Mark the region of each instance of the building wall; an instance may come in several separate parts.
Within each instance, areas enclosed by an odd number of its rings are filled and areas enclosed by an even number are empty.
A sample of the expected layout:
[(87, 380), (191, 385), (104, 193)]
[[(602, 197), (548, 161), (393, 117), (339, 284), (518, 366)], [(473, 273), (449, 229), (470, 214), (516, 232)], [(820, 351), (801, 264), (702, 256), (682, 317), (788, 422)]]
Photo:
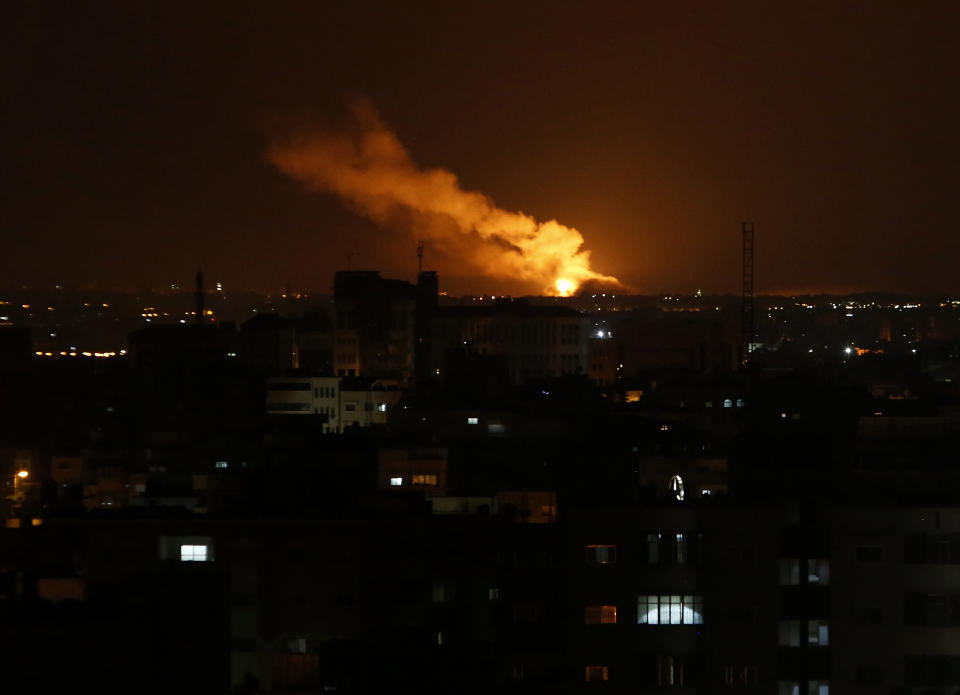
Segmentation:
[(574, 313), (538, 312), (532, 309), (518, 313), (493, 308), (486, 315), (452, 309), (441, 310), (434, 319), (432, 330), (432, 364), (436, 374), (443, 375), (446, 350), (462, 349), (481, 355), (505, 357), (509, 383), (520, 384), (537, 379), (558, 377), (568, 374), (586, 374), (588, 366), (587, 353), (587, 319)]

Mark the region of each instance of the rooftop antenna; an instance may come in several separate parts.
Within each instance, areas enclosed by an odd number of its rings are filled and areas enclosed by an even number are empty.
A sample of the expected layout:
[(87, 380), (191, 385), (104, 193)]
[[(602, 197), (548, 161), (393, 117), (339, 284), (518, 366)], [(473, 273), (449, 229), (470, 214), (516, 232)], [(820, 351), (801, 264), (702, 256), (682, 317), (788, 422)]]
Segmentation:
[(418, 259), (418, 274), (423, 272), (423, 256), (425, 244), (424, 240), (419, 240), (417, 244), (416, 251)]

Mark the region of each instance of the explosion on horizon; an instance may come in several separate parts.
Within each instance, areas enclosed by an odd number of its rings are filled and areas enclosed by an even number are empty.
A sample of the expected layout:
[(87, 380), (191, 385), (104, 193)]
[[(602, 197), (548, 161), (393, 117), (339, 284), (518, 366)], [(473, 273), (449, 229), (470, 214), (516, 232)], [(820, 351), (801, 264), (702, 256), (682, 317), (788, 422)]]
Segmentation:
[(271, 147), (266, 155), (274, 165), (312, 190), (334, 193), (382, 226), (410, 228), (438, 245), (442, 250), (465, 260), (488, 276), (523, 280), (539, 286), (541, 293), (571, 296), (585, 283), (621, 286), (617, 278), (591, 270), (589, 251), (581, 248), (585, 240), (579, 231), (553, 220), (540, 223), (527, 214), (500, 209), (484, 193), (462, 190), (455, 175), (442, 168), (420, 169), (396, 135), (386, 127), (372, 107), (363, 101), (352, 106), (350, 127), (340, 131), (324, 131), (296, 137)]

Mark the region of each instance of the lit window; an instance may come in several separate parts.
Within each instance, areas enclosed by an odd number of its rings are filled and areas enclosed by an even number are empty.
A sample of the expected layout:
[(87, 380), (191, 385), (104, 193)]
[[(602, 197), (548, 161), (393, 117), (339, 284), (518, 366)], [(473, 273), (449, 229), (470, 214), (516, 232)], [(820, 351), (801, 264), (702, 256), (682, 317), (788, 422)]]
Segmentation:
[(808, 629), (808, 636), (807, 641), (809, 645), (822, 646), (829, 646), (829, 629), (827, 621), (823, 620), (810, 620), (807, 625)]
[(827, 681), (813, 680), (808, 681), (808, 695), (829, 695), (829, 685)]
[(436, 474), (416, 474), (412, 476), (412, 484), (417, 485), (423, 485), (436, 486), (438, 480)]
[(829, 560), (822, 558), (812, 558), (807, 561), (808, 569), (807, 579), (810, 584), (829, 584)]
[(386, 412), (387, 408), (387, 404), (385, 403), (379, 403), (376, 408), (378, 412)]
[(488, 590), (488, 597), (489, 601), (499, 601), (501, 597), (501, 593), (499, 587), (490, 587)]
[(180, 545), (180, 560), (183, 562), (206, 562), (208, 559), (208, 545)]
[(616, 562), (616, 545), (590, 545), (586, 547), (586, 558), (589, 563), (602, 565), (611, 564)]
[(590, 605), (585, 607), (585, 624), (591, 625), (598, 624), (617, 624), (617, 609), (615, 605)]
[(703, 623), (703, 597), (699, 595), (639, 595), (638, 600), (638, 624), (663, 625), (690, 625)]
[(467, 417), (467, 424), (470, 425), (477, 425), (479, 421), (478, 417)]
[(673, 475), (670, 481), (669, 488), (674, 494), (678, 501), (683, 501), (685, 497), (684, 483), (682, 477), (679, 475)]
[(798, 682), (794, 681), (779, 681), (777, 695), (800, 695), (800, 686)]
[(401, 477), (391, 477), (390, 480), (390, 485), (393, 486), (402, 486), (403, 482), (403, 478)]
[(229, 463), (226, 461), (216, 461), (214, 466), (218, 469), (225, 469), (229, 467)]
[(594, 666), (586, 666), (585, 671), (585, 682), (603, 682), (609, 680), (608, 666), (596, 665)]
[(731, 399), (725, 399), (723, 403), (723, 407), (726, 408), (732, 408), (733, 406), (733, 400)]

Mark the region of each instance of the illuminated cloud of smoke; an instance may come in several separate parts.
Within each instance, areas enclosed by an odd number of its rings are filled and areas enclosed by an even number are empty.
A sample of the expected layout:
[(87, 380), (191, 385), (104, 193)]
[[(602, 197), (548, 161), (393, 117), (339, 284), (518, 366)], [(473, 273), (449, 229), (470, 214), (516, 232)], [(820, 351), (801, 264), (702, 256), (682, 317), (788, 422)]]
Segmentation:
[(270, 148), (266, 156), (274, 165), (312, 190), (333, 193), (383, 226), (404, 226), (475, 267), (488, 276), (524, 280), (551, 294), (569, 294), (585, 282), (620, 285), (616, 278), (591, 271), (589, 251), (581, 249), (584, 241), (581, 233), (554, 220), (540, 223), (526, 214), (499, 209), (485, 194), (462, 190), (455, 175), (441, 168), (421, 169), (412, 161), (409, 152), (369, 105), (361, 101), (353, 106), (349, 126), (341, 130), (318, 132), (291, 138)]

